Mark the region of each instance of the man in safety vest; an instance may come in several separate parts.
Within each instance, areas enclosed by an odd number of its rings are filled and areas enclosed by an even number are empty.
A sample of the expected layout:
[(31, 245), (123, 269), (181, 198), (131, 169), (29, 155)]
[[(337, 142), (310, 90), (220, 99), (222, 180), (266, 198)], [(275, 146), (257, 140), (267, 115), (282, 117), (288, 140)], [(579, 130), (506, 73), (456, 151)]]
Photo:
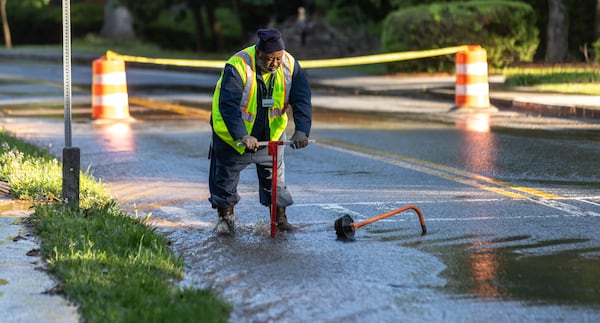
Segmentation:
[[(288, 105), (292, 108), (295, 130), (291, 140), (293, 150), (307, 147), (312, 117), (311, 93), (307, 79), (295, 58), (286, 51), (280, 32), (275, 29), (259, 29), (257, 33), (259, 39), (258, 43), (242, 50), (229, 58), (216, 85), (212, 104), (211, 123), (213, 131), (210, 159), (209, 187), (210, 191), (209, 200), (218, 213), (217, 234), (233, 234), (235, 229), (234, 207), (240, 199), (237, 189), (241, 171), (252, 163), (256, 164), (259, 186), (259, 198), (262, 205), (271, 206), (271, 177), (273, 160), (265, 146), (259, 146), (259, 141), (271, 141), (284, 140), (288, 119), (286, 112)], [(287, 222), (286, 207), (294, 203), (285, 185), (284, 146), (278, 146), (277, 185), (277, 229), (289, 231), (295, 229)]]

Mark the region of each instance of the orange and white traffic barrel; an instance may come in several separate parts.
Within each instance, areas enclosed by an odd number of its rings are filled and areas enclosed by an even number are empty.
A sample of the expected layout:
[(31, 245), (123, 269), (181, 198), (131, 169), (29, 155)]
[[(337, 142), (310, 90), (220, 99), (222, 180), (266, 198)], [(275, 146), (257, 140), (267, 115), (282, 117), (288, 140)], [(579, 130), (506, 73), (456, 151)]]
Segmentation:
[(93, 61), (92, 99), (92, 119), (109, 119), (120, 120), (130, 118), (126, 77), (125, 64), (123, 60), (107, 60), (104, 56)]
[(487, 55), (486, 50), (478, 45), (469, 45), (467, 51), (456, 52), (456, 71), (455, 94), (455, 103), (457, 108), (490, 108)]

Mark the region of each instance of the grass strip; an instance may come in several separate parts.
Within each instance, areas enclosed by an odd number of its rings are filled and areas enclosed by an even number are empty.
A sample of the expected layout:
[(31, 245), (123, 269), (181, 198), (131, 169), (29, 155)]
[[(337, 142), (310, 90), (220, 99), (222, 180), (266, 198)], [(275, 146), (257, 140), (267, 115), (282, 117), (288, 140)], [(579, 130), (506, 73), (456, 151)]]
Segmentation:
[(145, 224), (145, 220), (134, 218), (119, 209), (115, 201), (108, 196), (102, 184), (94, 180), (88, 172), (81, 172), (82, 188), (80, 194), (81, 207), (77, 209), (66, 208), (59, 200), (62, 165), (47, 152), (0, 131), (0, 180), (9, 181), (11, 194), (18, 198), (34, 201), (34, 213), (26, 220), (41, 241), (40, 245), (43, 258), (48, 265), (48, 272), (54, 275), (60, 284), (54, 289), (78, 305), (82, 321), (89, 322), (226, 322), (231, 311), (230, 305), (220, 300), (214, 291), (189, 288), (178, 288), (175, 283), (183, 276), (183, 260), (170, 249), (168, 239)]
[(600, 69), (594, 66), (586, 67), (568, 67), (554, 66), (556, 67), (507, 68), (502, 71), (506, 78), (505, 85), (510, 87), (525, 86), (531, 86), (541, 91), (546, 91), (575, 94), (600, 95)]
[[(62, 163), (47, 151), (41, 149), (27, 142), (23, 142), (7, 133), (2, 131), (0, 135), (0, 179), (6, 181), (10, 184), (10, 194), (20, 199), (36, 201), (60, 202), (60, 197), (62, 193)], [(89, 170), (80, 176), (80, 204), (82, 208), (89, 208), (96, 204), (101, 205), (107, 203), (111, 199), (102, 183), (92, 178)]]

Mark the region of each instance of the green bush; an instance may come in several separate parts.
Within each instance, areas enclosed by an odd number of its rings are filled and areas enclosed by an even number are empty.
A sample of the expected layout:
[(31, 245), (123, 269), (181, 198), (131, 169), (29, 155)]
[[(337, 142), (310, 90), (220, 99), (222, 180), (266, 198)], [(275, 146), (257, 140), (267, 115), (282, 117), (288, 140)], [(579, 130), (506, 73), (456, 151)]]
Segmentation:
[[(485, 48), (487, 52), (489, 64), (495, 67), (503, 67), (515, 62), (527, 62), (532, 60), (538, 44), (538, 31), (534, 24), (535, 13), (530, 5), (516, 1), (494, 0), (485, 1), (477, 0), (468, 2), (452, 3), (438, 3), (411, 7), (393, 12), (385, 18), (382, 34), (382, 49), (387, 52), (422, 50), (469, 44), (478, 44)], [(454, 57), (431, 57), (415, 61), (398, 62), (388, 65), (391, 71), (448, 71), (454, 69)]]

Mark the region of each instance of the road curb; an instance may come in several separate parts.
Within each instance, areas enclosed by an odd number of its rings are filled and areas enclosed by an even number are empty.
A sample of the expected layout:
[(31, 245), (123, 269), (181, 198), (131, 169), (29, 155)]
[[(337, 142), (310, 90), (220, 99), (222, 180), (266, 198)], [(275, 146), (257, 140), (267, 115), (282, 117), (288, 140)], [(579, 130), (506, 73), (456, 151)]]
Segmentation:
[(527, 101), (522, 101), (518, 99), (512, 100), (512, 106), (523, 111), (535, 112), (546, 115), (551, 115), (561, 117), (574, 117), (581, 118), (600, 119), (600, 110), (584, 106), (576, 105), (570, 106), (546, 104)]

